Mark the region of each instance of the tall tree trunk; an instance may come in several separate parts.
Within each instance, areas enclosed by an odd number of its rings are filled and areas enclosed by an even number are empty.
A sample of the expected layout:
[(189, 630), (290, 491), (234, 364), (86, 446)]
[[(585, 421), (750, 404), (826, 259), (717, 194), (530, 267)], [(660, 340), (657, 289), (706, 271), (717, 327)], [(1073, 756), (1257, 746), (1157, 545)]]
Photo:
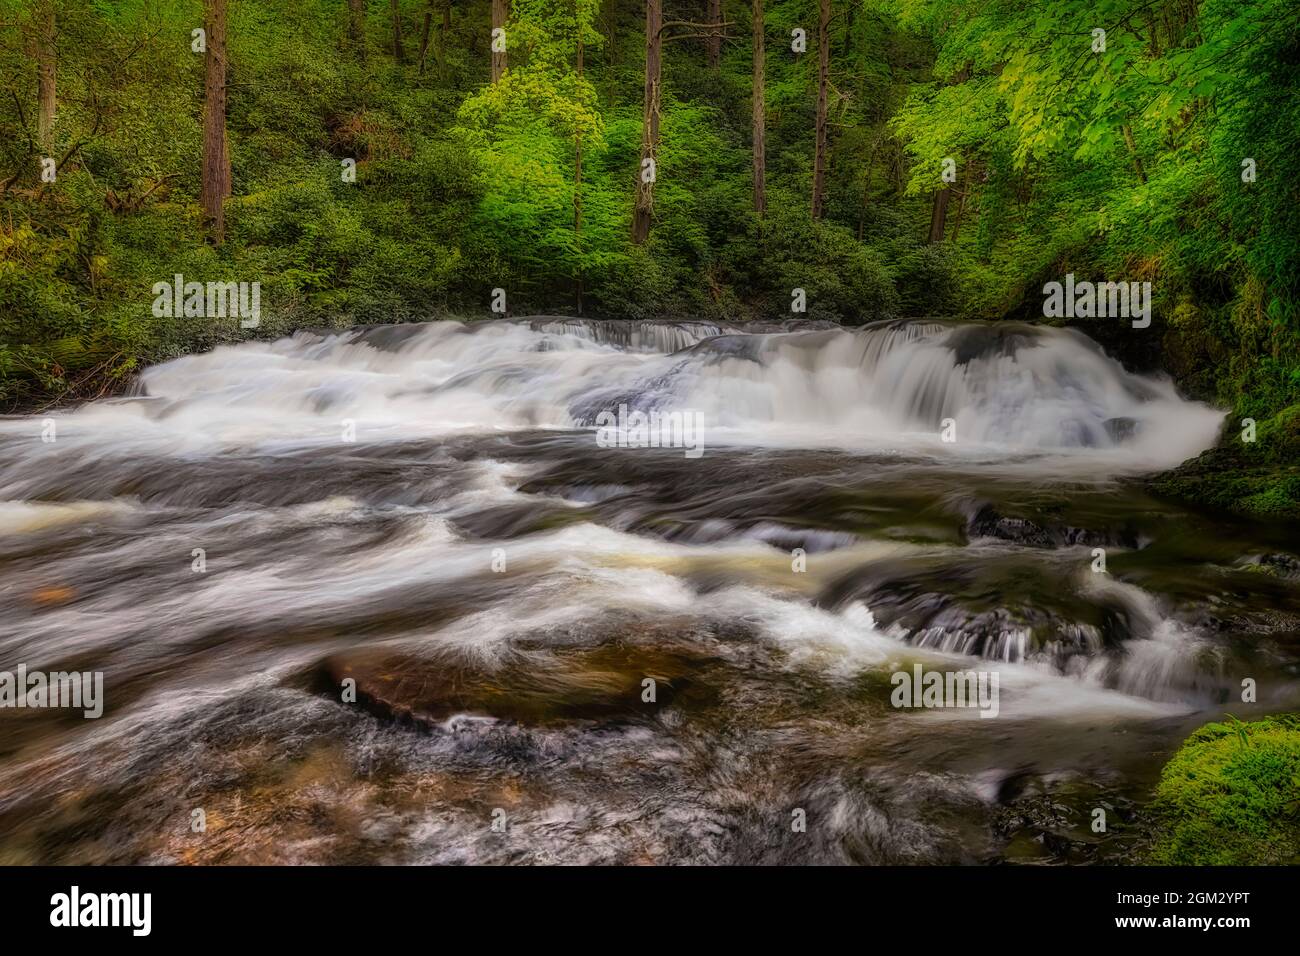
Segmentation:
[(968, 177), (959, 193), (958, 205), (956, 219), (954, 223), (954, 227), (949, 237), (949, 241), (956, 245), (961, 230), (970, 193), (972, 177)]
[(753, 173), (753, 200), (755, 212), (761, 217), (765, 215), (766, 208), (765, 185), (765, 136), (766, 132), (765, 113), (765, 29), (763, 0), (752, 0), (752, 49), (753, 57), (752, 80), (753, 93), (752, 106)]
[(419, 50), (419, 61), (418, 72), (420, 76), (424, 74), (431, 33), (433, 13), (433, 0), (429, 0), (423, 17)]
[(55, 46), (56, 26), (53, 0), (44, 0), (38, 14), (36, 29), (36, 45), (38, 108), (38, 146), (48, 155), (53, 151), (53, 129), (56, 107), (56, 53)]
[[(494, 48), (496, 43), (496, 31), (500, 29), (504, 30), (508, 16), (508, 0), (492, 0), (491, 7), (493, 38)], [(507, 69), (507, 52), (504, 45), (499, 53), (493, 48), (491, 56), (491, 80), (495, 85)]]
[(348, 36), (350, 44), (357, 53), (360, 60), (364, 62), (366, 58), (365, 27), (365, 0), (348, 0), (349, 18)]
[(708, 0), (707, 11), (707, 23), (718, 25), (711, 27), (709, 36), (707, 38), (707, 60), (710, 68), (716, 70), (720, 69), (723, 34), (723, 28), (719, 25), (723, 22), (722, 0)]
[[(932, 217), (928, 239), (928, 243), (938, 243), (943, 241), (946, 224), (947, 209), (953, 189), (949, 185), (945, 185), (935, 193), (932, 209)], [(968, 62), (955, 73), (951, 83), (957, 86), (968, 81), (973, 67), (973, 63)]]
[[(575, 248), (578, 258), (575, 277), (575, 293), (577, 313), (583, 315), (583, 278), (581, 261), (582, 247), (581, 237), (582, 227), (582, 133), (579, 125), (575, 130), (574, 214)], [(578, 32), (576, 44), (576, 74), (580, 82), (584, 71), (584, 49), (581, 19), (577, 16), (576, 1), (574, 5), (575, 19)]]
[(648, 239), (653, 213), (653, 198), (654, 176), (647, 177), (646, 159), (655, 160), (659, 138), (662, 56), (662, 0), (646, 0), (646, 52), (641, 163), (637, 173), (636, 200), (633, 219), (632, 236), (633, 243), (642, 244)]
[(943, 241), (946, 219), (946, 214), (950, 193), (950, 187), (945, 186), (935, 193), (932, 209), (932, 217), (928, 239), (928, 243), (937, 243)]
[(390, 0), (390, 9), (392, 22), (393, 44), (393, 54), (397, 64), (403, 64), (405, 57), (402, 43), (401, 18), (399, 6), (399, 0)]
[(812, 218), (817, 220), (822, 218), (824, 210), (824, 192), (827, 161), (828, 123), (829, 44), (830, 0), (819, 0), (818, 47), (818, 89), (815, 124), (815, 149), (813, 173)]
[(223, 200), (231, 191), (229, 160), (226, 141), (226, 0), (205, 0), (206, 55), (205, 60), (205, 93), (203, 115), (203, 157), (201, 202), (213, 241), (219, 245), (224, 239), (224, 217)]
[(451, 31), (451, 6), (452, 0), (442, 0), (442, 25), (436, 43), (436, 53), (438, 62), (439, 78), (445, 81), (447, 77), (447, 65), (446, 50), (447, 40)]

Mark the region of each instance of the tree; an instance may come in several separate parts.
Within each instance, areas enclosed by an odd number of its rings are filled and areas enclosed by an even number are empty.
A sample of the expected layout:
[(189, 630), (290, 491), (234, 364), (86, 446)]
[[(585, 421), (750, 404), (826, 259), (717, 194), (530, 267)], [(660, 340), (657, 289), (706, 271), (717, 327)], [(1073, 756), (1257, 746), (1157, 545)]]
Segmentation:
[(946, 219), (946, 215), (950, 192), (950, 187), (945, 185), (936, 192), (933, 200), (931, 220), (928, 236), (928, 242), (932, 244), (943, 241)]
[(203, 156), (201, 202), (213, 242), (219, 244), (224, 241), (224, 200), (231, 192), (231, 178), (226, 140), (226, 66), (226, 0), (205, 0), (206, 53), (205, 58), (205, 93), (203, 113)]
[(508, 15), (508, 0), (491, 0), (492, 32), (491, 61), (491, 80), (494, 84), (500, 81), (507, 68), (507, 57), (506, 42), (504, 32)]
[(817, 221), (823, 217), (828, 140), (828, 95), (830, 58), (829, 51), (830, 0), (819, 0), (818, 43), (818, 81), (815, 123), (815, 146), (813, 170), (812, 218)]
[[(451, 29), (451, 0), (441, 0), (442, 21), (435, 42), (435, 54), (438, 66), (439, 77), (444, 80), (447, 78), (446, 71), (446, 42)], [(434, 0), (430, 0), (430, 13), (434, 5)]]
[(663, 27), (661, 0), (646, 0), (646, 24), (645, 33), (646, 55), (645, 62), (641, 162), (637, 172), (636, 195), (632, 227), (632, 242), (642, 244), (648, 239), (653, 213), (653, 189), (657, 171), (655, 162), (659, 139), (661, 104), (661, 88)]
[(390, 0), (390, 10), (392, 23), (393, 43), (393, 54), (397, 64), (401, 64), (406, 60), (402, 43), (401, 16), (399, 5), (399, 0)]
[(349, 24), (348, 31), (349, 41), (352, 47), (357, 53), (360, 60), (364, 62), (366, 58), (365, 27), (365, 0), (348, 0), (349, 16)]
[(721, 52), (725, 29), (723, 25), (722, 6), (722, 0), (708, 0), (707, 19), (710, 29), (706, 35), (707, 45), (707, 58), (709, 67), (715, 71), (719, 69), (721, 64)]
[(752, 0), (752, 47), (753, 57), (752, 80), (753, 200), (755, 212), (761, 217), (766, 214), (766, 196), (765, 192), (766, 164), (765, 148), (766, 138), (765, 87), (765, 28), (763, 0)]
[[(930, 228), (928, 236), (928, 243), (932, 244), (942, 242), (945, 234), (947, 210), (952, 192), (951, 186), (946, 183), (936, 193), (933, 201)], [(968, 81), (972, 67), (969, 62), (955, 74), (952, 82), (957, 85), (963, 84)]]
[[(576, 308), (579, 315), (583, 314), (583, 279), (580, 266), (582, 255), (582, 128), (580, 124), (574, 123), (575, 154), (574, 177), (574, 219), (575, 251), (579, 266), (575, 279), (575, 290)], [(576, 0), (573, 5), (576, 38), (575, 73), (579, 84), (583, 82), (584, 66), (584, 45), (582, 33), (584, 25), (579, 13)]]
[(431, 33), (433, 14), (434, 0), (428, 0), (422, 21), (418, 63), (418, 71), (420, 75), (424, 74)]
[(35, 47), (36, 51), (38, 98), (38, 132), (37, 139), (41, 149), (48, 155), (53, 149), (53, 129), (56, 107), (56, 52), (55, 48), (56, 26), (53, 0), (44, 0), (37, 13)]
[(602, 158), (606, 148), (596, 92), (585, 74), (588, 51), (601, 40), (594, 27), (599, 0), (513, 0), (510, 24), (512, 48), (527, 51), (498, 83), (484, 85), (460, 107), (457, 133), (472, 154), (483, 194), (480, 223), (485, 242), (491, 245), (498, 257), (496, 284), (546, 272), (557, 278), (581, 310), (585, 304), (587, 278), (594, 270), (608, 267), (613, 246), (626, 240), (626, 185), (621, 191)]

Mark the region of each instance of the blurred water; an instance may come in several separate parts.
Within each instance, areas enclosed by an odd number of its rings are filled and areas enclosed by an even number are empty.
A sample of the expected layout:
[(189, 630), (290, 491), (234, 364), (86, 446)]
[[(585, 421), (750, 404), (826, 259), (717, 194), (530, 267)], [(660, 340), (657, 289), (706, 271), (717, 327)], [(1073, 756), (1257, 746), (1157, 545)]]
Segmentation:
[[(42, 417), (0, 420), (0, 668), (103, 671), (106, 716), (0, 708), (0, 860), (11, 862), (950, 862), (1114, 859), (1126, 853), (1125, 828), (1101, 840), (1087, 826), (1099, 800), (1131, 817), (1166, 752), (1192, 727), (1240, 704), (1241, 678), (1259, 681), (1260, 711), (1295, 706), (1300, 594), (1281, 533), (1230, 525), (1151, 500), (1129, 478), (1176, 463), (1212, 444), (1222, 414), (1179, 397), (1167, 381), (1130, 375), (1077, 333), (1029, 327), (891, 323), (862, 330), (800, 329), (753, 334), (706, 324), (548, 320), (383, 327), (218, 349), (147, 370), (139, 395), (53, 415), (54, 442)], [(959, 709), (904, 711), (890, 706), (890, 674), (914, 666), (997, 671), (1002, 695), (997, 720)], [(696, 460), (675, 448), (599, 447), (597, 416), (619, 406), (700, 416), (706, 452)], [(205, 811), (207, 832), (191, 831), (194, 809)], [(807, 833), (790, 830), (796, 809), (806, 812)], [(1109, 573), (1091, 570), (1102, 547)]]

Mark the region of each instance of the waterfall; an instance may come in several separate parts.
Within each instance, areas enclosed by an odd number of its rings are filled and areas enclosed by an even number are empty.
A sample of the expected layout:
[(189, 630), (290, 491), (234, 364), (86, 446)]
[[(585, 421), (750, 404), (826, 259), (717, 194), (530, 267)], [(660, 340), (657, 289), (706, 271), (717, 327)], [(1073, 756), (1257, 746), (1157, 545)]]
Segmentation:
[(371, 327), (338, 334), (302, 333), (279, 341), (246, 343), (173, 360), (145, 371), (137, 407), (99, 404), (69, 416), (68, 429), (128, 417), (134, 435), (184, 442), (333, 441), (343, 420), (354, 422), (358, 442), (462, 433), (592, 427), (601, 412), (619, 408), (695, 413), (703, 424), (708, 445), (812, 447), (985, 456), (1094, 452), (1096, 468), (1151, 470), (1172, 466), (1212, 445), (1222, 413), (1180, 397), (1168, 379), (1131, 374), (1082, 334), (1069, 330), (1003, 323), (888, 322), (857, 329), (813, 329), (752, 333), (701, 322), (615, 322), (547, 317), (523, 320)]

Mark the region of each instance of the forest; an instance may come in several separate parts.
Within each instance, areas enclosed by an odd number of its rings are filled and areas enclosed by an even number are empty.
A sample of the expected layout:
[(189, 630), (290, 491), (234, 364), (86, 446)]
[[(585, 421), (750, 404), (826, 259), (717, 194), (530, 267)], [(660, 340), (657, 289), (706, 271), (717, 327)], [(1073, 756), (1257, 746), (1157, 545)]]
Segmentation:
[[(1103, 281), (1151, 282), (1154, 322), (1144, 330), (1112, 318), (1071, 320), (1133, 369), (1168, 371), (1185, 393), (1233, 412), (1221, 447), (1162, 480), (1167, 491), (1219, 509), (1272, 517), (1300, 515), (1300, 331), (1300, 188), (1290, 166), (1300, 146), (1300, 13), (1290, 0), (646, 0), (120, 0), (0, 0), (0, 404), (26, 410), (120, 391), (144, 364), (228, 341), (315, 326), (558, 312), (610, 318), (688, 317), (730, 322), (799, 318), (851, 324), (915, 316), (1044, 321), (1042, 287), (1070, 273)], [(260, 282), (261, 325), (154, 316), (152, 286), (179, 275), (196, 282)], [(1255, 442), (1236, 441), (1245, 418), (1256, 422)], [(792, 313), (793, 290), (803, 290), (805, 311)]]

